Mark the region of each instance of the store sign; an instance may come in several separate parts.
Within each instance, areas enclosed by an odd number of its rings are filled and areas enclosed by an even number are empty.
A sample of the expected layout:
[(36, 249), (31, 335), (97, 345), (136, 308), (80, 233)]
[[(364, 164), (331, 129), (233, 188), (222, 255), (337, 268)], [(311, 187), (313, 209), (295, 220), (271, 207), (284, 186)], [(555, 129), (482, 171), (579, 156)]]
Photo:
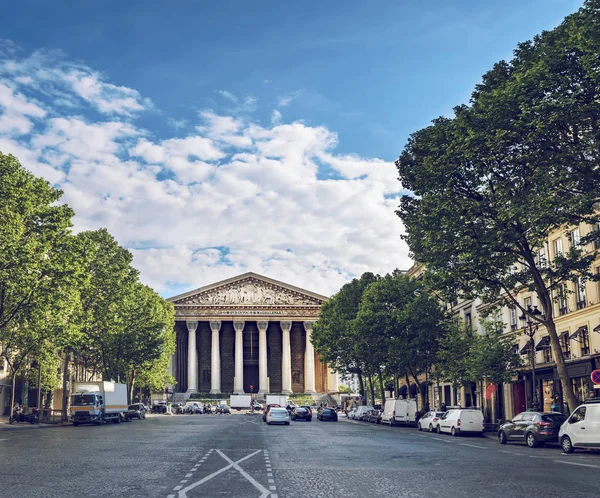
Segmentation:
[(591, 379), (594, 384), (600, 385), (600, 369), (598, 369), (591, 372)]

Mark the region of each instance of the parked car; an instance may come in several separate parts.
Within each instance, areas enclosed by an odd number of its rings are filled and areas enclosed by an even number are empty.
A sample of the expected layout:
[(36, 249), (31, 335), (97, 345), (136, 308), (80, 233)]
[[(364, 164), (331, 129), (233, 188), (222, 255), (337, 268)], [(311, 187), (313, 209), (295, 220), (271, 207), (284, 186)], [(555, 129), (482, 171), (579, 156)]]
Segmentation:
[(588, 400), (574, 410), (573, 412), (562, 425), (559, 432), (559, 438), (563, 452), (570, 453), (579, 448), (600, 448), (600, 398), (593, 398)]
[(421, 418), (418, 423), (418, 427), (419, 431), (426, 430), (430, 432), (434, 432), (437, 428), (440, 417), (445, 413), (441, 411), (430, 411), (426, 413)]
[(217, 407), (217, 413), (226, 414), (231, 414), (231, 412), (230, 407), (226, 404), (222, 404)]
[(146, 410), (145, 406), (141, 403), (135, 403), (128, 406), (127, 418), (131, 420), (135, 418), (141, 420), (146, 418)]
[(190, 402), (188, 401), (184, 407), (183, 411), (187, 414), (199, 414), (203, 413), (203, 404), (200, 402)]
[(312, 415), (311, 411), (303, 407), (297, 407), (292, 411), (291, 415), (291, 419), (295, 421), (300, 420), (311, 421), (312, 419)]
[(558, 442), (559, 432), (561, 426), (566, 419), (563, 414), (555, 412), (523, 412), (516, 415), (512, 420), (501, 425), (498, 431), (498, 440), (500, 444), (505, 444), (512, 441), (525, 442), (531, 449), (541, 444)]
[(279, 424), (290, 425), (290, 416), (288, 412), (285, 408), (277, 407), (271, 407), (271, 408), (266, 415), (266, 421), (267, 425), (275, 424)]
[(355, 408), (353, 408), (348, 412), (347, 417), (349, 419), (354, 419), (357, 409)]
[(321, 410), (320, 410), (317, 417), (319, 421), (333, 421), (337, 422), (338, 421), (338, 417), (336, 412), (335, 409), (331, 408), (325, 408)]
[(369, 423), (373, 423), (380, 424), (381, 422), (381, 417), (382, 411), (379, 409), (374, 409), (370, 411), (369, 411), (367, 416), (366, 419)]
[(457, 436), (461, 434), (469, 433), (483, 436), (484, 429), (483, 424), (484, 419), (481, 410), (474, 408), (468, 408), (466, 409), (455, 409), (447, 411), (441, 416), (437, 426), (437, 432), (440, 433), (444, 432), (452, 434), (452, 436)]
[(274, 404), (267, 404), (264, 409), (263, 416), (263, 421), (267, 422), (266, 421), (267, 419), (267, 415), (272, 408), (280, 408), (280, 404), (276, 404), (272, 403)]
[(357, 408), (353, 418), (356, 420), (362, 420), (364, 416), (368, 411), (373, 409), (373, 406), (369, 405), (363, 405), (365, 406), (360, 406)]

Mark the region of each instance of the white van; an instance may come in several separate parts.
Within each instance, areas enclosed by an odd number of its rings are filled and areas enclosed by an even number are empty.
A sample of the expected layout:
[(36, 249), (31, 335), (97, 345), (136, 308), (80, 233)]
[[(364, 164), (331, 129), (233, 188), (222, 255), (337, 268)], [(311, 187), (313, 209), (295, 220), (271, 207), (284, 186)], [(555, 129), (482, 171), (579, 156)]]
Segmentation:
[(413, 399), (400, 400), (388, 399), (385, 404), (381, 422), (383, 424), (388, 423), (390, 426), (398, 424), (413, 425), (416, 423), (416, 414), (417, 410), (416, 401)]
[(484, 418), (482, 412), (476, 408), (468, 409), (456, 409), (450, 410), (443, 414), (438, 422), (437, 431), (439, 433), (445, 432), (456, 436), (467, 433), (483, 436), (484, 428)]
[(559, 439), (563, 452), (568, 453), (573, 452), (575, 448), (600, 448), (600, 398), (594, 398), (577, 407), (576, 409), (562, 425), (559, 432)]

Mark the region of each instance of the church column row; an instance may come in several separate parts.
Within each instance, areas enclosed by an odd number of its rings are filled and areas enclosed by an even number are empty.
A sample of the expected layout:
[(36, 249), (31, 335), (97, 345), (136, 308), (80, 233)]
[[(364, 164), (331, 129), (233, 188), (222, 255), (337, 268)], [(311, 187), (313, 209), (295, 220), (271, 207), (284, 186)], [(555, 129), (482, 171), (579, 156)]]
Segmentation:
[[(292, 369), (290, 333), (292, 325), (292, 321), (281, 321), (280, 325), (282, 332), (282, 394), (292, 394)], [(211, 350), (211, 387), (210, 392), (216, 394), (221, 392), (221, 372), (220, 339), (221, 321), (210, 321), (210, 328), (212, 333)], [(188, 387), (187, 392), (198, 392), (198, 361), (196, 345), (196, 330), (198, 326), (198, 321), (186, 321), (188, 332), (188, 350), (187, 361)], [(234, 321), (233, 325), (235, 332), (235, 357), (234, 394), (244, 394), (243, 372), (244, 368), (243, 357), (243, 339), (244, 321)], [(311, 340), (311, 335), (314, 322), (306, 321), (303, 326), (306, 332), (305, 357), (305, 393), (315, 393), (315, 372), (314, 349)], [(257, 321), (259, 335), (259, 393), (268, 393), (267, 358), (267, 335), (268, 321)]]

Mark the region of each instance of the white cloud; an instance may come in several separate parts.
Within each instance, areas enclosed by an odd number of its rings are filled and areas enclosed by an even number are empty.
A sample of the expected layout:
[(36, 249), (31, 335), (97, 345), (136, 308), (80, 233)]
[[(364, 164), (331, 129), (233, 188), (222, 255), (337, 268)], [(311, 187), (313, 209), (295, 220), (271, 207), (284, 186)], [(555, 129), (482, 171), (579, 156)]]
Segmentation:
[[(106, 226), (121, 244), (131, 247), (143, 280), (166, 294), (197, 287), (247, 271), (253, 271), (328, 295), (349, 279), (366, 271), (381, 273), (410, 266), (407, 248), (398, 239), (403, 227), (394, 212), (398, 202), (385, 195), (400, 190), (393, 162), (336, 153), (337, 134), (323, 126), (315, 127), (298, 122), (282, 123), (280, 110), (273, 111), (270, 125), (259, 125), (247, 116), (241, 117), (233, 110), (225, 115), (207, 109), (200, 113), (193, 133), (184, 137), (154, 136), (132, 123), (118, 120), (147, 108), (137, 91), (106, 83), (91, 69), (78, 67), (72, 85), (57, 85), (56, 66), (40, 55), (23, 60), (16, 59), (0, 63), (0, 119), (13, 119), (13, 129), (0, 129), (0, 151), (17, 155), (25, 167), (59, 185), (65, 192), (63, 200), (76, 209), (76, 230), (94, 229)], [(81, 115), (80, 98), (108, 116), (94, 121)], [(8, 80), (12, 70), (20, 79), (18, 90)], [(256, 99), (244, 99), (240, 106), (257, 106)], [(40, 92), (47, 97), (43, 103), (34, 99)], [(335, 172), (335, 180), (328, 179), (327, 172)]]
[(218, 93), (223, 97), (228, 100), (234, 103), (238, 103), (238, 98), (232, 93), (226, 90), (217, 90), (217, 94)]
[(185, 119), (180, 119), (180, 120), (172, 118), (167, 118), (167, 122), (170, 126), (176, 130), (178, 130), (186, 127), (188, 123), (189, 122)]
[(287, 106), (294, 100), (300, 96), (300, 92), (296, 91), (288, 95), (279, 97), (278, 100), (278, 105), (279, 107), (283, 107)]

